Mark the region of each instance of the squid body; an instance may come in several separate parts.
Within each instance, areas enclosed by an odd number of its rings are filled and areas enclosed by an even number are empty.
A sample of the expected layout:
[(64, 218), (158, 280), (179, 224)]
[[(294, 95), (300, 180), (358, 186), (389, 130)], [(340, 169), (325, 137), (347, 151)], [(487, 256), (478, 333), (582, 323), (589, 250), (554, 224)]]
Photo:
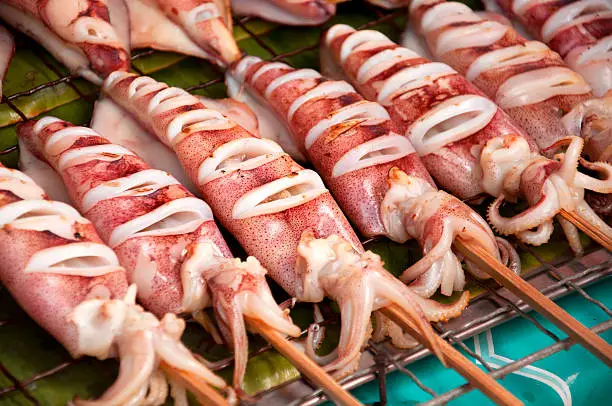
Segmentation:
[(221, 388), (225, 387), (225, 382), (200, 363), (180, 341), (185, 325), (184, 321), (169, 313), (160, 320), (135, 304), (136, 285), (128, 286), (127, 274), (112, 249), (103, 243), (92, 224), (67, 204), (47, 199), (44, 191), (23, 173), (0, 166), (0, 280), (21, 306), (35, 321), (55, 337), (74, 357), (91, 356), (103, 359), (115, 357), (120, 359), (119, 379), (98, 399), (93, 401), (75, 399), (76, 405), (160, 405), (164, 403), (170, 381), (177, 405), (188, 405), (185, 389), (164, 374), (160, 367), (160, 362), (191, 374), (196, 378)]
[(129, 10), (131, 26), (131, 48), (143, 48), (147, 47), (159, 50), (176, 52), (207, 59), (223, 67), (240, 57), (240, 52), (232, 34), (232, 22), (229, 7), (223, 0), (125, 0)]
[(138, 299), (145, 307), (160, 317), (166, 314), (193, 313), (197, 319), (201, 319), (203, 309), (212, 305), (222, 332), (235, 352), (234, 384), (239, 390), (244, 376), (248, 354), (247, 339), (243, 316), (258, 318), (284, 333), (296, 336), (301, 332), (275, 303), (265, 279), (266, 271), (253, 256), (244, 261), (233, 258), (213, 219), (209, 206), (186, 190), (175, 178), (166, 172), (151, 168), (130, 150), (110, 142), (89, 128), (74, 126), (53, 116), (19, 126), (19, 135), (24, 147), (49, 164), (60, 174), (72, 199), (86, 217), (92, 221), (104, 240), (117, 254), (121, 263), (127, 270), (130, 281), (138, 286)]
[(54, 0), (1, 0), (0, 5), (0, 16), (7, 23), (30, 36), (41, 44), (54, 56), (73, 72), (95, 83), (100, 83), (111, 71), (129, 69), (129, 19), (127, 9), (123, 0), (92, 0), (76, 1)]
[(273, 141), (259, 138), (184, 90), (167, 86), (150, 78), (118, 72), (107, 79), (103, 88), (104, 93), (134, 116), (141, 125), (175, 151), (184, 168), (203, 196), (210, 204), (217, 218), (238, 240), (250, 255), (256, 256), (269, 271), (271, 277), (291, 295), (301, 301), (319, 302), (326, 296), (338, 302), (341, 310), (342, 328), (337, 358), (325, 367), (340, 377), (356, 369), (362, 346), (370, 334), (370, 313), (392, 302), (402, 307), (415, 321), (426, 338), (431, 339), (433, 333), (427, 319), (443, 319), (449, 307), (421, 297), (385, 271), (378, 256), (364, 251), (348, 222), (316, 173), (300, 166)]
[(582, 75), (590, 84), (596, 96), (603, 96), (612, 89), (612, 4), (606, 0), (575, 0), (560, 2), (553, 2), (545, 0), (522, 1), (518, 0), (489, 0), (486, 6), (496, 9), (501, 8), (506, 15), (519, 22), (537, 39), (546, 43), (563, 57), (566, 63), (574, 70)]
[[(231, 95), (242, 98), (248, 91), (250, 103), (262, 103), (274, 112), (289, 129), (302, 152), (308, 156), (345, 212), (365, 237), (385, 236), (402, 243), (411, 237), (417, 239), (423, 248), (425, 257), (402, 274), (403, 281), (415, 281), (409, 286), (422, 297), (431, 297), (440, 287), (442, 294), (449, 295), (464, 288), (465, 278), (460, 262), (451, 250), (451, 245), (457, 234), (480, 245), (494, 256), (500, 258), (495, 239), (486, 222), (458, 199), (437, 189), (409, 139), (399, 133), (388, 112), (378, 103), (364, 100), (347, 82), (326, 80), (318, 72), (308, 69), (296, 70), (283, 63), (263, 61), (255, 57), (247, 57), (229, 69), (226, 78)], [(485, 273), (469, 262), (467, 267), (481, 277), (486, 277)], [(462, 309), (457, 305), (447, 317), (457, 316)]]
[[(559, 160), (548, 159), (539, 154), (536, 143), (524, 132), (494, 103), (448, 65), (430, 61), (408, 49), (399, 46), (377, 31), (357, 31), (345, 25), (336, 25), (328, 31), (322, 44), (322, 63), (327, 71), (346, 76), (366, 98), (381, 103), (398, 126), (398, 132), (408, 137), (432, 175), (443, 188), (463, 199), (474, 199), (484, 193), (497, 197), (489, 212), (489, 219), (492, 225), (503, 234), (515, 234), (525, 242), (538, 245), (547, 241), (552, 231), (552, 219), (562, 208), (579, 210), (600, 228), (610, 229), (605, 223), (597, 217), (583, 199), (584, 188), (603, 193), (610, 193), (610, 166), (606, 164), (591, 164), (593, 169), (600, 169), (605, 175), (603, 180), (590, 177), (576, 170), (584, 140), (575, 136), (571, 140), (571, 145), (566, 154), (559, 155)], [(500, 215), (499, 209), (503, 199), (514, 200), (525, 199), (532, 207), (510, 219)], [(562, 223), (574, 250), (581, 251), (576, 230), (566, 223)]]
[(252, 16), (256, 16), (260, 18), (286, 25), (309, 26), (322, 24), (334, 15), (336, 10), (336, 6), (333, 1), (321, 0), (231, 0), (232, 9), (237, 15)]

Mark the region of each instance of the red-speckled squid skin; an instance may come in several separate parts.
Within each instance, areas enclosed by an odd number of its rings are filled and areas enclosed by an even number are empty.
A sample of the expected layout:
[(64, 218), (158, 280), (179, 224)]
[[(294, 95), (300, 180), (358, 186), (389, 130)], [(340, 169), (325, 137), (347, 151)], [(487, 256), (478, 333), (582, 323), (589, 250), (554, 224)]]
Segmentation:
[[(113, 250), (102, 242), (93, 225), (67, 204), (46, 199), (45, 193), (26, 174), (0, 166), (0, 280), (21, 306), (37, 323), (55, 337), (74, 357), (93, 356), (102, 359), (114, 357), (121, 358), (119, 378), (97, 401), (74, 400), (77, 405), (162, 405), (168, 393), (166, 378), (158, 368), (160, 360), (178, 369), (191, 372), (196, 377), (219, 387), (224, 387), (225, 383), (196, 360), (179, 341), (186, 323), (172, 315), (167, 315), (161, 321), (134, 303), (136, 286), (128, 287), (127, 272), (121, 267)], [(177, 393), (177, 400), (186, 400), (185, 390), (173, 383), (173, 393)]]
[(248, 355), (247, 340), (242, 314), (257, 317), (286, 334), (299, 335), (299, 328), (293, 325), (274, 301), (265, 279), (265, 271), (253, 257), (243, 262), (233, 257), (214, 221), (209, 206), (186, 190), (175, 178), (165, 172), (152, 169), (130, 150), (110, 142), (89, 128), (79, 127), (53, 117), (47, 117), (38, 121), (25, 123), (19, 127), (19, 137), (29, 150), (47, 162), (61, 175), (71, 197), (84, 215), (92, 221), (103, 238), (117, 254), (123, 266), (128, 270), (130, 281), (138, 286), (139, 300), (148, 309), (160, 317), (168, 313), (201, 312), (204, 307), (212, 306), (227, 342), (234, 347), (236, 358), (234, 385), (239, 388), (244, 375)]
[(125, 0), (130, 10), (131, 32), (132, 47), (146, 47), (183, 53), (205, 58), (223, 67), (238, 59), (241, 53), (232, 33), (232, 20), (228, 2), (224, 0)]
[[(273, 111), (289, 129), (298, 145), (324, 179), (344, 211), (365, 237), (385, 236), (402, 243), (411, 237), (417, 239), (423, 248), (425, 256), (421, 261), (405, 271), (401, 279), (405, 281), (415, 281), (410, 285), (419, 296), (430, 297), (440, 288), (443, 294), (448, 295), (464, 289), (465, 279), (460, 262), (451, 251), (451, 245), (457, 233), (478, 243), (499, 259), (495, 239), (486, 222), (458, 199), (437, 189), (410, 141), (399, 133), (384, 107), (374, 102), (366, 101), (347, 82), (326, 80), (318, 72), (308, 69), (297, 70), (283, 63), (263, 61), (256, 57), (246, 57), (227, 71), (226, 78), (231, 95), (238, 97), (246, 91), (252, 95), (251, 100), (257, 100)], [(470, 264), (470, 268), (483, 278), (487, 275)]]
[(77, 1), (55, 0), (1, 0), (0, 5), (0, 15), (7, 23), (31, 36), (40, 43), (59, 60), (63, 62), (72, 72), (80, 75), (93, 82), (100, 83), (110, 73), (117, 70), (129, 70), (129, 20), (127, 10), (122, 0), (89, 0)]
[(520, 22), (535, 38), (548, 44), (552, 49), (560, 54), (571, 68), (582, 75), (590, 84), (596, 96), (602, 96), (612, 89), (612, 4), (607, 0), (570, 0), (560, 1), (538, 0), (489, 0), (487, 6), (495, 6), (502, 9), (507, 16)]
[(445, 306), (433, 301), (421, 298), (384, 270), (379, 257), (363, 249), (345, 217), (317, 174), (298, 165), (273, 141), (256, 137), (221, 114), (205, 106), (200, 100), (181, 89), (173, 88), (150, 78), (119, 72), (106, 79), (103, 92), (129, 112), (146, 128), (174, 150), (186, 171), (211, 206), (216, 217), (238, 240), (250, 255), (256, 256), (269, 271), (271, 276), (291, 295), (301, 301), (318, 302), (326, 296), (338, 301), (342, 317), (341, 337), (336, 359), (325, 367), (340, 377), (356, 369), (362, 345), (369, 336), (371, 312), (390, 302), (398, 304), (413, 318), (427, 338), (433, 334), (427, 320), (442, 320), (455, 310), (454, 305)]
[(256, 16), (263, 19), (279, 23), (285, 25), (304, 26), (321, 25), (336, 13), (336, 6), (332, 1), (322, 0), (231, 0), (232, 11), (237, 15), (244, 16)]
[(464, 4), (439, 0), (414, 0), (410, 6), (410, 17), (416, 31), (425, 38), (432, 54), (464, 75), (487, 95), (534, 138), (541, 150), (545, 150), (558, 141), (571, 135), (560, 119), (580, 103), (592, 97), (591, 88), (584, 78), (567, 67), (559, 55), (540, 42), (527, 40), (521, 36), (510, 26), (482, 18)]
[[(489, 194), (498, 198), (489, 211), (489, 219), (493, 226), (504, 234), (515, 234), (525, 242), (538, 245), (547, 241), (552, 231), (552, 219), (563, 206), (569, 209), (585, 205), (584, 212), (597, 224), (606, 227), (582, 200), (584, 188), (606, 193), (610, 191), (610, 165), (596, 164), (597, 168), (603, 172), (603, 182), (577, 172), (574, 153), (582, 148), (583, 140), (575, 136), (565, 164), (545, 158), (538, 154), (536, 145), (503, 111), (454, 70), (445, 64), (432, 62), (410, 50), (399, 46), (377, 31), (357, 31), (347, 25), (336, 25), (329, 30), (322, 41), (322, 66), (334, 75), (345, 75), (367, 99), (381, 103), (398, 126), (398, 131), (410, 139), (432, 175), (441, 186), (461, 198), (471, 199), (481, 194)], [(526, 199), (532, 207), (511, 219), (506, 219), (499, 214), (498, 208), (504, 198), (509, 200)], [(580, 251), (577, 233), (569, 224), (562, 222), (574, 249)]]

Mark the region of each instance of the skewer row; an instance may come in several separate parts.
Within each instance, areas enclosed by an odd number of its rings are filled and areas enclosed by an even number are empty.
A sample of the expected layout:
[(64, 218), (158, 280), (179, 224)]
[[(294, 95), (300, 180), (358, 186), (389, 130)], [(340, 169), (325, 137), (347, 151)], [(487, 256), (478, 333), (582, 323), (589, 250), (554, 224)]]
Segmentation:
[[(370, 313), (380, 309), (375, 335), (388, 335), (396, 345), (404, 345), (407, 332), (499, 405), (522, 403), (434, 333), (428, 322), (456, 317), (467, 304), (468, 296), (446, 307), (428, 298), (439, 289), (445, 295), (464, 288), (462, 261), (477, 278), (493, 277), (609, 365), (612, 361), (612, 347), (516, 275), (516, 254), (508, 243), (495, 237), (486, 222), (456, 197), (437, 189), (434, 180), (464, 200), (485, 192), (497, 198), (489, 211), (489, 221), (501, 232), (538, 245), (548, 238), (556, 214), (575, 252), (579, 252), (576, 226), (609, 250), (612, 246), (611, 229), (582, 198), (585, 190), (610, 195), (612, 166), (580, 157), (584, 145), (605, 159), (608, 148), (597, 130), (612, 114), (603, 102), (592, 102), (589, 87), (541, 44), (525, 41), (508, 26), (484, 20), (456, 2), (412, 1), (411, 16), (436, 57), (452, 66), (430, 61), (411, 50), (400, 47), (379, 33), (334, 25), (322, 41), (322, 70), (351, 82), (327, 80), (314, 70), (301, 70), (240, 55), (230, 33), (231, 15), (211, 1), (175, 10), (166, 2), (129, 1), (109, 3), (106, 18), (68, 2), (48, 2), (44, 10), (24, 8), (11, 1), (0, 2), (0, 15), (31, 28), (30, 33), (75, 72), (98, 84), (105, 78), (95, 131), (49, 117), (20, 126), (22, 162), (29, 163), (28, 174), (48, 185), (51, 175), (39, 171), (47, 163), (57, 172), (71, 199), (92, 224), (68, 206), (44, 200), (44, 193), (24, 174), (3, 168), (3, 234), (12, 230), (49, 231), (63, 240), (13, 260), (18, 265), (1, 272), (4, 283), (28, 312), (77, 356), (120, 357), (123, 374), (101, 400), (155, 403), (165, 397), (169, 381), (179, 405), (187, 388), (203, 403), (226, 404), (227, 400), (196, 377), (222, 389), (226, 385), (203, 366), (179, 343), (182, 327), (175, 314), (197, 312), (212, 305), (223, 337), (237, 354), (233, 385), (240, 396), (246, 361), (246, 325), (263, 336), (338, 404), (360, 404), (327, 373), (339, 378), (356, 369), (361, 347), (369, 336)], [(248, 103), (256, 113), (236, 101), (203, 100), (147, 77), (126, 74), (131, 46), (170, 49), (208, 59), (228, 69), (227, 82), (231, 95)], [(327, 295), (341, 306), (342, 330), (336, 358), (321, 368), (282, 336), (300, 333), (273, 300), (263, 277), (267, 273), (297, 300), (317, 302)], [(402, 274), (403, 283), (387, 274), (379, 257), (363, 249), (344, 212), (366, 237), (384, 236), (397, 241), (418, 240), (425, 257)], [(557, 108), (559, 102), (581, 117), (587, 137), (551, 140), (551, 132), (525, 125), (531, 112)], [(76, 344), (64, 324), (38, 309), (40, 291), (26, 292), (8, 276), (15, 274), (29, 285), (57, 279), (68, 290), (57, 293), (60, 301), (71, 296), (61, 311), (80, 328)], [(281, 2), (264, 15), (291, 24), (324, 20), (335, 12), (335, 1), (314, 10), (308, 0), (297, 5)], [(212, 213), (253, 257), (243, 261), (233, 258), (214, 223)], [(503, 199), (526, 199), (533, 214), (504, 219), (498, 212)], [(552, 83), (529, 71), (516, 78), (516, 66), (548, 60)], [(10, 35), (2, 30), (0, 72), (5, 73), (14, 47)], [(58, 11), (76, 15), (75, 30), (67, 35), (51, 16)], [(453, 155), (464, 161), (469, 185), (453, 184)], [(174, 36), (140, 37), (133, 30), (153, 24)], [(164, 172), (149, 167), (137, 154), (155, 149), (153, 164), (165, 156)], [(485, 42), (499, 49), (470, 58), (460, 56)], [(112, 316), (106, 326), (93, 324), (90, 308)], [(122, 137), (110, 124), (112, 115), (130, 128)], [(83, 50), (68, 60), (56, 42)], [(486, 72), (492, 69), (510, 70), (502, 84)], [(119, 285), (95, 282), (109, 274), (125, 280)], [(130, 356), (137, 346), (150, 346), (145, 359)], [(152, 314), (135, 305), (135, 286), (126, 290), (128, 280), (137, 285), (138, 299)], [(95, 245), (81, 241), (81, 227), (87, 227)], [(464, 73), (498, 104), (490, 100), (457, 72)], [(576, 170), (577, 164), (600, 174), (599, 179)], [(311, 161), (317, 172), (302, 167), (292, 159)], [(313, 356), (314, 337), (308, 337), (306, 354)], [(192, 195), (181, 183), (190, 185), (209, 205)], [(527, 47), (522, 55), (506, 55), (519, 45)], [(555, 128), (567, 128), (566, 121), (553, 118)], [(235, 6), (244, 13), (254, 13), (238, 0)], [(148, 144), (144, 149), (131, 143), (139, 137)], [(539, 91), (520, 93), (531, 82)], [(69, 255), (63, 246), (82, 246)], [(452, 29), (452, 22), (464, 22), (464, 27)], [(100, 335), (85, 339), (95, 327)], [(178, 167), (174, 152), (187, 175)]]

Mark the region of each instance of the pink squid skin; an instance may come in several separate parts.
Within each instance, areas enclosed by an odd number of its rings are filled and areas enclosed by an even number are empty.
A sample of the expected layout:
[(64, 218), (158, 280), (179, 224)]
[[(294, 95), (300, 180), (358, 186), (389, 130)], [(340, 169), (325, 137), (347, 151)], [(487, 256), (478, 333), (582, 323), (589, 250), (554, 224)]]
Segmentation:
[(324, 367), (339, 378), (356, 369), (362, 346), (370, 335), (368, 330), (371, 313), (390, 301), (397, 304), (413, 317), (425, 334), (431, 334), (429, 320), (436, 321), (458, 316), (470, 298), (466, 291), (456, 303), (445, 305), (419, 296), (403, 283), (388, 273), (377, 255), (364, 250), (346, 218), (316, 173), (302, 168), (274, 142), (257, 137), (211, 108), (206, 103), (178, 88), (172, 88), (151, 78), (119, 72), (107, 78), (103, 88), (105, 94), (134, 117), (144, 128), (153, 133), (176, 153), (186, 172), (209, 203), (221, 224), (233, 234), (250, 255), (256, 256), (277, 283), (298, 300), (317, 303), (326, 296), (338, 302), (342, 310), (341, 337), (336, 359)]
[[(156, 267), (150, 291), (139, 289), (139, 298), (145, 307), (158, 316), (181, 311), (183, 295), (180, 270), (182, 264), (181, 253), (184, 248), (201, 239), (208, 239), (213, 242), (227, 258), (232, 258), (231, 253), (213, 219), (205, 222), (192, 232), (179, 235), (153, 236), (142, 236), (129, 239), (114, 248), (123, 266), (128, 270), (132, 280), (138, 268), (140, 257), (144, 254)], [(181, 185), (176, 184), (164, 187), (150, 194), (141, 196), (122, 196), (100, 201), (84, 214), (91, 220), (106, 242), (115, 227), (149, 212), (154, 209), (173, 200), (194, 196)], [(73, 201), (80, 205), (85, 193), (101, 183), (124, 177), (151, 168), (137, 156), (125, 155), (112, 162), (94, 160), (67, 168), (61, 174)], [(31, 151), (55, 167), (60, 156), (71, 149), (93, 145), (111, 144), (104, 137), (92, 137), (82, 138), (86, 143), (77, 141), (55, 157), (44, 154), (44, 144), (47, 138), (63, 128), (73, 126), (66, 122), (51, 123), (36, 135), (32, 129), (36, 122), (27, 122), (19, 127), (20, 137)]]
[(297, 248), (304, 231), (309, 229), (313, 231), (315, 238), (324, 238), (331, 235), (338, 235), (350, 242), (353, 247), (362, 253), (363, 249), (357, 237), (337, 204), (328, 192), (306, 203), (286, 210), (280, 213), (262, 215), (240, 220), (232, 219), (231, 209), (239, 198), (245, 193), (257, 187), (284, 176), (303, 169), (288, 156), (284, 156), (254, 170), (246, 171), (236, 171), (229, 175), (210, 182), (200, 187), (203, 196), (217, 196), (217, 200), (211, 205), (220, 220), (239, 241), (246, 251), (257, 257), (270, 271), (271, 276), (291, 295), (295, 297), (300, 275), (295, 272), (295, 266), (298, 255)]
[[(83, 2), (76, 3), (68, 10), (56, 0), (3, 0), (3, 2), (28, 14), (34, 18), (42, 21), (48, 28), (70, 44), (79, 48), (88, 58), (91, 68), (103, 78), (112, 72), (118, 70), (128, 70), (130, 65), (129, 50), (122, 44), (118, 42), (104, 43), (77, 42), (68, 34), (58, 32), (57, 28), (64, 30), (68, 28), (57, 24), (50, 12), (49, 7), (53, 13), (59, 13), (58, 8), (62, 8), (63, 12), (75, 13), (73, 22), (82, 17), (88, 17), (112, 24), (109, 8), (106, 3), (99, 0), (87, 0)], [(74, 10), (75, 6), (80, 8)]]
[[(302, 151), (307, 155), (334, 195), (336, 200), (361, 233), (368, 238), (382, 235), (386, 232), (380, 215), (381, 205), (388, 188), (387, 176), (391, 168), (396, 167), (413, 176), (422, 179), (435, 188), (434, 182), (415, 152), (401, 158), (389, 162), (352, 171), (336, 177), (331, 176), (334, 166), (347, 152), (368, 141), (397, 130), (391, 120), (367, 126), (359, 126), (343, 128), (339, 126), (333, 128), (336, 132), (326, 131), (315, 141), (307, 152), (304, 146), (304, 141), (310, 129), (333, 112), (343, 107), (364, 101), (363, 97), (357, 93), (348, 93), (339, 97), (331, 98), (320, 98), (309, 100), (296, 111), (289, 125), (295, 140)], [(288, 110), (295, 99), (323, 82), (324, 78), (306, 78), (285, 83), (273, 92), (268, 102), (279, 117), (287, 117)], [(249, 67), (245, 73), (245, 83), (249, 84), (261, 97), (272, 81), (296, 69), (271, 69), (260, 75), (254, 84), (251, 79), (257, 70), (269, 62), (260, 62)]]
[[(239, 58), (241, 53), (233, 37), (231, 29), (231, 16), (229, 8), (224, 1), (216, 0), (156, 0), (158, 5), (173, 22), (183, 27), (192, 40), (201, 47), (216, 60), (225, 65), (231, 63)], [(215, 6), (219, 13), (218, 17), (206, 19), (202, 21), (195, 22), (194, 26), (188, 26), (182, 22), (179, 16), (184, 13), (187, 13), (195, 8), (207, 4), (211, 4)]]
[[(437, 289), (431, 281), (438, 271), (427, 274), (426, 269), (444, 267), (440, 274), (449, 274), (448, 259), (439, 259), (443, 256), (455, 258), (449, 246), (457, 234), (478, 244), (495, 256), (499, 255), (495, 239), (486, 222), (459, 199), (444, 192), (439, 192), (418, 154), (408, 142), (410, 149), (402, 150), (403, 156), (386, 162), (379, 162), (335, 176), (334, 170), (343, 157), (368, 142), (387, 136), (400, 136), (400, 129), (389, 116), (378, 118), (370, 109), (350, 119), (338, 119), (338, 123), (325, 129), (307, 148), (308, 137), (319, 124), (332, 117), (340, 117), (341, 109), (363, 105), (377, 106), (340, 82), (329, 82), (323, 77), (273, 63), (246, 59), (230, 69), (228, 79), (233, 87), (233, 80), (239, 85), (243, 83), (253, 99), (264, 102), (289, 129), (299, 148), (303, 150), (322, 177), (347, 215), (365, 237), (387, 236), (398, 241), (413, 238), (419, 242), (425, 255), (419, 264), (406, 270), (402, 278), (404, 282), (415, 281), (411, 287), (417, 288), (420, 295), (429, 296)], [(395, 220), (389, 220), (389, 207), (393, 204), (395, 184), (420, 184), (423, 189), (399, 201), (412, 207), (399, 209), (399, 223), (405, 228), (407, 235), (397, 233)], [(470, 264), (470, 269), (484, 279), (488, 275)], [(427, 200), (430, 211), (416, 203), (420, 199)], [(318, 93), (326, 83), (329, 87), (325, 96)], [(446, 244), (444, 255), (439, 255), (440, 248)], [(454, 290), (462, 289), (461, 283), (456, 283)], [(364, 123), (363, 119), (375, 119), (372, 123)], [(446, 283), (443, 294), (450, 294)], [(304, 96), (314, 91), (317, 97)]]
[[(576, 105), (593, 97), (592, 93), (589, 91), (578, 94), (562, 94), (553, 96), (539, 102), (504, 109), (508, 115), (536, 141), (541, 151), (553, 145), (556, 141), (572, 135), (559, 120)], [(495, 50), (517, 45), (524, 45), (528, 40), (524, 38), (511, 27), (507, 27), (505, 34), (491, 45), (485, 46), (456, 49), (435, 57), (454, 68), (461, 74), (465, 74), (472, 63), (480, 56)], [(566, 67), (562, 59), (551, 50), (549, 55), (537, 62), (525, 63), (514, 66), (489, 70), (487, 75), (482, 73), (472, 81), (477, 86), (489, 97), (495, 99), (497, 91), (505, 80), (515, 75), (551, 66)], [(447, 1), (441, 0), (437, 2), (428, 2), (415, 6), (411, 11), (410, 19), (420, 33), (420, 24), (424, 13), (433, 7)], [(433, 30), (424, 36), (430, 49), (434, 49), (440, 35), (450, 28), (475, 24), (463, 22), (447, 25)]]
[[(551, 40), (548, 44), (564, 58), (575, 48), (586, 46), (594, 44), (597, 40), (612, 33), (612, 18), (608, 17), (595, 15), (588, 21), (582, 23), (562, 30), (553, 36)], [(535, 2), (526, 6), (524, 10), (520, 14), (516, 14), (511, 11), (515, 0), (496, 0), (505, 13), (519, 20), (524, 27), (536, 38), (542, 40), (541, 30), (548, 19), (557, 11), (569, 4), (576, 2), (571, 0), (548, 2)]]
[[(291, 295), (295, 295), (298, 279), (295, 269), (297, 254), (297, 247), (303, 231), (312, 228), (317, 238), (336, 234), (349, 241), (356, 250), (363, 251), (360, 242), (329, 192), (325, 193), (306, 203), (283, 211), (279, 213), (259, 215), (245, 219), (233, 219), (232, 210), (237, 200), (250, 190), (274, 180), (304, 169), (286, 154), (254, 169), (235, 171), (202, 185), (197, 182), (198, 169), (204, 160), (208, 157), (220, 146), (232, 140), (244, 138), (258, 138), (240, 126), (236, 126), (229, 129), (214, 130), (194, 132), (186, 136), (175, 145), (174, 149), (186, 172), (198, 187), (204, 199), (209, 203), (220, 223), (232, 233), (249, 254), (255, 256), (269, 272), (271, 277)], [(150, 129), (147, 110), (148, 102), (155, 96), (155, 92), (127, 101), (129, 84), (138, 77), (132, 76), (120, 80), (109, 89), (105, 89), (112, 99), (134, 115), (146, 127)], [(182, 110), (174, 109), (155, 116), (153, 133), (165, 133), (170, 121)], [(200, 102), (188, 107), (189, 110), (206, 107)]]
[(612, 37), (612, 5), (604, 0), (578, 0), (550, 1), (542, 0), (519, 4), (514, 0), (492, 0), (487, 4), (488, 8), (500, 9), (505, 14), (525, 27), (533, 37), (548, 44), (554, 51), (558, 52), (572, 69), (584, 76), (587, 81), (591, 84), (594, 94), (599, 97), (603, 96), (612, 89), (612, 57), (609, 50)]
[(334, 15), (336, 11), (336, 5), (325, 0), (303, 0), (299, 1), (283, 0), (232, 0), (231, 3), (233, 12), (238, 15), (255, 16), (285, 25), (306, 26), (312, 26), (322, 24)]
[[(515, 124), (499, 107), (492, 120), (482, 129), (466, 138), (444, 146), (443, 151), (428, 154), (421, 157), (422, 162), (441, 188), (464, 200), (473, 199), (484, 193), (481, 183), (481, 172), (479, 155), (473, 152), (479, 150), (492, 138), (508, 135), (515, 135), (525, 138), (534, 152), (539, 150), (534, 140)], [(406, 134), (412, 124), (438, 103), (459, 95), (476, 95), (486, 97), (481, 91), (459, 74), (452, 74), (434, 80), (432, 86), (425, 86), (413, 92), (407, 97), (395, 98), (393, 102), (385, 106), (400, 134)], [(381, 81), (386, 79), (402, 68), (431, 62), (427, 59), (421, 57), (408, 60), (384, 71), (364, 82), (357, 85), (357, 89), (369, 100), (377, 100)], [(401, 47), (396, 44), (385, 44), (378, 47), (351, 53), (342, 65), (343, 72), (350, 78), (351, 83), (356, 84), (357, 74), (360, 68), (369, 58), (383, 50), (391, 50)], [(339, 61), (340, 50), (344, 41), (353, 33), (339, 34), (329, 44), (328, 48), (335, 61)]]
[[(21, 306), (38, 324), (54, 336), (73, 356), (79, 356), (78, 343), (78, 334), (74, 324), (65, 322), (75, 307), (97, 290), (107, 290), (110, 299), (123, 299), (127, 291), (128, 283), (125, 270), (118, 266), (116, 271), (95, 277), (41, 273), (23, 273), (25, 268), (32, 255), (44, 249), (76, 242), (58, 236), (49, 232), (17, 229), (6, 226), (0, 229), (0, 280)], [(92, 223), (76, 223), (74, 232), (79, 234), (78, 242), (102, 243)], [(9, 191), (0, 190), (0, 207), (22, 200)]]

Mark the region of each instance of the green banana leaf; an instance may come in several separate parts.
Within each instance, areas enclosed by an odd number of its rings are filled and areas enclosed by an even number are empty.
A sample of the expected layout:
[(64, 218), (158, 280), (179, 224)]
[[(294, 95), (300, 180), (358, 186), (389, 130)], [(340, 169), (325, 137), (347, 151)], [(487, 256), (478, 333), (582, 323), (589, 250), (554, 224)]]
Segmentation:
[[(0, 372), (0, 392), (15, 385), (14, 379), (25, 383), (29, 392), (43, 405), (63, 405), (75, 397), (88, 398), (98, 396), (113, 380), (117, 372), (116, 361), (100, 361), (90, 358), (74, 361), (58, 343), (25, 315), (5, 290), (0, 287), (0, 363), (11, 375)], [(51, 114), (81, 125), (89, 122), (98, 88), (83, 80), (59, 81), (52, 86), (33, 92), (28, 91), (49, 82), (56, 81), (66, 74), (66, 70), (38, 45), (23, 37), (18, 37), (18, 50), (10, 66), (4, 85), (4, 95), (28, 118)], [(267, 59), (304, 48), (304, 52), (297, 53), (284, 59), (295, 66), (318, 68), (318, 44), (321, 33), (327, 27), (336, 23), (345, 23), (357, 27), (378, 18), (380, 12), (357, 1), (340, 5), (338, 15), (323, 27), (311, 28), (283, 27), (254, 19), (234, 28), (234, 34), (241, 49), (247, 53)], [(133, 63), (135, 69), (174, 86), (195, 88), (194, 93), (214, 97), (226, 96), (222, 82), (206, 88), (199, 87), (210, 81), (221, 78), (221, 73), (206, 61), (167, 52), (136, 51)], [(249, 362), (245, 380), (246, 393), (254, 394), (299, 377), (299, 373), (291, 364), (275, 351), (267, 351), (252, 357)], [(399, 244), (386, 240), (369, 242), (366, 246), (382, 257), (389, 271), (397, 275), (420, 258), (419, 247), (415, 243)], [(195, 323), (189, 323), (183, 340), (191, 348), (212, 362), (223, 360), (232, 354), (223, 346), (216, 343)], [(0, 107), (0, 151), (13, 146), (16, 142), (16, 126), (21, 117), (5, 102)], [(549, 261), (570, 250), (557, 231), (552, 243), (533, 249), (541, 257)], [(406, 19), (398, 13), (396, 18), (373, 27), (397, 40)], [(312, 321), (312, 305), (299, 304), (291, 311), (292, 319), (305, 329)], [(20, 390), (12, 390), (0, 396), (0, 404), (27, 405), (32, 404)], [(326, 340), (320, 349), (322, 354), (331, 351), (337, 341), (339, 332), (337, 326), (331, 325), (327, 330)], [(524, 273), (540, 264), (530, 253), (521, 252)], [(0, 157), (4, 164), (14, 167), (17, 162), (17, 151)], [(252, 351), (267, 345), (260, 337), (252, 337), (250, 345)], [(230, 365), (218, 372), (227, 380), (231, 379), (232, 369)], [(323, 307), (333, 314), (338, 310), (332, 303), (323, 303)], [(272, 287), (279, 301), (286, 299), (277, 287)], [(469, 285), (472, 296), (480, 294), (480, 288)], [(40, 374), (46, 374), (32, 382), (31, 378)], [(48, 373), (58, 365), (62, 366), (53, 373)], [(259, 37), (259, 41), (252, 37), (251, 32)]]

